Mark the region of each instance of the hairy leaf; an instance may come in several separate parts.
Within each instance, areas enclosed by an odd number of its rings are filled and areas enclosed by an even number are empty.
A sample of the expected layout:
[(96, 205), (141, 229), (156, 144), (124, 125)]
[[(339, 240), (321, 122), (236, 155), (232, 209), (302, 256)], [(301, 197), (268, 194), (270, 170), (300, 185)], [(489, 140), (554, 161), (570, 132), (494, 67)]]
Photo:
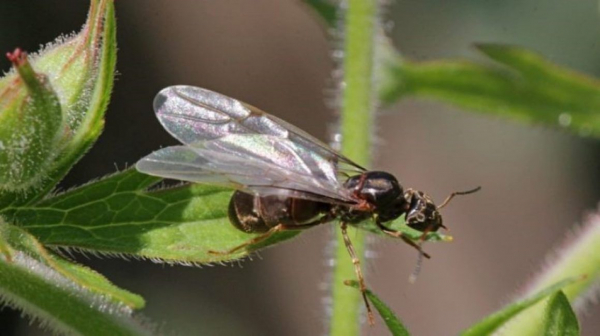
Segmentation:
[(537, 294), (509, 305), (501, 310), (490, 315), (468, 329), (461, 334), (463, 336), (475, 336), (490, 335), (505, 323), (526, 309), (534, 305), (558, 290), (581, 279), (579, 278), (570, 278), (559, 282), (541, 291)]
[(544, 336), (576, 336), (580, 335), (579, 323), (568, 299), (561, 289), (549, 298), (547, 305), (544, 323), (545, 327)]
[(600, 117), (597, 112), (600, 108), (600, 81), (555, 65), (535, 53), (517, 47), (488, 44), (479, 44), (478, 49), (486, 55), (502, 65), (486, 65), (465, 61), (450, 60), (423, 62), (409, 62), (404, 60), (389, 64), (388, 75), (381, 93), (385, 102), (390, 103), (407, 96), (415, 96), (431, 98), (450, 103), (470, 110), (503, 116), (529, 124), (541, 124), (564, 127), (578, 134), (600, 136)]
[[(371, 291), (367, 289), (366, 294), (368, 299), (373, 305), (376, 309), (386, 324), (391, 334), (395, 336), (406, 336), (410, 335), (410, 333), (399, 319), (389, 307), (376, 295)], [(351, 280), (347, 280), (345, 284), (354, 288), (358, 289), (359, 285), (357, 281)]]
[(312, 8), (327, 24), (329, 26), (333, 26), (338, 18), (338, 8), (331, 2), (327, 0), (303, 0), (306, 4)]
[[(158, 183), (160, 179), (139, 173), (132, 169), (43, 201), (33, 206), (7, 209), (2, 213), (9, 221), (16, 223), (34, 235), (45, 245), (68, 249), (72, 248), (114, 255), (124, 254), (179, 263), (208, 263), (239, 258), (247, 255), (249, 251), (245, 249), (230, 255), (213, 254), (209, 251), (223, 252), (246, 242), (254, 236), (239, 231), (230, 224), (227, 217), (227, 207), (232, 191), (207, 185), (184, 185), (168, 189), (147, 191), (148, 187)], [(271, 244), (294, 236), (297, 232), (286, 232), (274, 236), (263, 244)]]
[(5, 223), (0, 223), (0, 240), (4, 248), (0, 258), (0, 302), (21, 310), (35, 319), (44, 319), (41, 323), (56, 332), (68, 334), (103, 335), (142, 335), (150, 333), (131, 317), (132, 309), (143, 307), (143, 298), (117, 288), (100, 275), (86, 268), (63, 259), (46, 250), (30, 235), (21, 229)]

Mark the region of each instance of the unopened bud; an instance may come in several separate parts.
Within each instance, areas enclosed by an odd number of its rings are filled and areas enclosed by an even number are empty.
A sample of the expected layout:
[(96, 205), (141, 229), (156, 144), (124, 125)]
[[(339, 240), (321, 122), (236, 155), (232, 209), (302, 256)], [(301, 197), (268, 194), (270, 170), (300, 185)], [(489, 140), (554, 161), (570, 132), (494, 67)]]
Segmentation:
[(114, 11), (112, 0), (91, 0), (87, 22), (80, 33), (67, 38), (60, 38), (36, 54), (28, 55), (19, 49), (7, 54), (14, 67), (4, 78), (0, 78), (0, 192), (21, 192), (35, 187), (42, 191), (51, 188), (89, 148), (100, 134), (104, 124), (103, 115), (108, 103), (113, 80), (116, 54)]
[(46, 77), (35, 72), (28, 60), (26, 53), (17, 48), (13, 53), (8, 53), (7, 56), (14, 66), (14, 71), (3, 80), (0, 92), (0, 186), (6, 190), (24, 189), (37, 182), (47, 168), (54, 155), (53, 150), (59, 140), (59, 135), (63, 117), (58, 98), (50, 86)]

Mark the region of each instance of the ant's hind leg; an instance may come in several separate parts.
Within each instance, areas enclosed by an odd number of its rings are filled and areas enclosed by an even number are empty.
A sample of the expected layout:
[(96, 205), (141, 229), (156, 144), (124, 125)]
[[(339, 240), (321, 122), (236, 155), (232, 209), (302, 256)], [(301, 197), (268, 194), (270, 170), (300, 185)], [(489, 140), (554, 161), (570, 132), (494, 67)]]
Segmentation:
[(225, 251), (219, 251), (209, 250), (208, 253), (214, 255), (227, 255), (232, 254), (240, 250), (253, 245), (263, 242), (269, 238), (274, 234), (279, 232), (290, 231), (296, 231), (308, 229), (319, 225), (327, 222), (331, 220), (331, 218), (327, 216), (310, 223), (299, 225), (289, 225), (279, 224), (271, 228), (266, 232), (243, 243), (229, 250)]
[(219, 251), (209, 250), (208, 253), (215, 255), (227, 255), (232, 254), (244, 248), (252, 245), (257, 244), (266, 240), (274, 234), (278, 232), (286, 231), (287, 230), (291, 230), (290, 228), (280, 224), (271, 228), (266, 232), (261, 235), (251, 239), (242, 244), (239, 245), (229, 250), (223, 251)]

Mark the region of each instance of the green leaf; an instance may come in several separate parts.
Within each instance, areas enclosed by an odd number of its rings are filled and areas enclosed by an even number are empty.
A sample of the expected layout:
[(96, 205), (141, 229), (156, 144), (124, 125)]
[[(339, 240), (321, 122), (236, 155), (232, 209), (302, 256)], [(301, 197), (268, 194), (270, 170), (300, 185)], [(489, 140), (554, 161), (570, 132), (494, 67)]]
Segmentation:
[(600, 136), (600, 81), (555, 65), (535, 53), (516, 47), (487, 44), (479, 44), (478, 49), (501, 65), (483, 65), (465, 61), (449, 60), (445, 61), (413, 62), (399, 60), (394, 63), (388, 63), (388, 76), (383, 82), (382, 95), (386, 103), (391, 103), (403, 97), (410, 96), (433, 98), (471, 110), (504, 116), (529, 124), (541, 124), (564, 127), (578, 134)]
[(490, 335), (505, 323), (526, 309), (534, 305), (558, 290), (582, 279), (580, 278), (570, 278), (559, 282), (541, 291), (535, 295), (512, 304), (488, 316), (462, 333), (461, 336), (475, 336)]
[(562, 290), (552, 295), (548, 300), (544, 324), (545, 328), (544, 336), (579, 336), (580, 334), (579, 323), (567, 297)]
[(205, 185), (184, 185), (173, 188), (147, 191), (146, 189), (159, 182), (159, 178), (148, 176), (131, 169), (27, 207), (9, 208), (0, 213), (9, 221), (18, 224), (36, 237), (45, 245), (69, 249), (89, 250), (95, 253), (118, 255), (124, 254), (176, 263), (209, 263), (237, 259), (245, 256), (257, 248), (267, 246), (295, 236), (298, 232), (285, 232), (274, 235), (263, 243), (243, 249), (236, 253), (225, 255), (211, 253), (211, 251), (224, 252), (247, 242), (257, 235), (241, 232), (230, 224), (227, 214), (227, 205), (232, 194), (231, 190)]
[(312, 8), (326, 23), (330, 27), (334, 26), (338, 18), (338, 11), (336, 6), (330, 2), (326, 0), (304, 0), (302, 1)]
[(76, 284), (80, 287), (103, 296), (114, 303), (124, 305), (132, 309), (141, 309), (145, 305), (144, 300), (140, 296), (121, 289), (115, 286), (101, 275), (86, 267), (65, 259), (47, 250), (32, 236), (20, 228), (0, 221), (0, 242), (0, 246), (4, 246), (5, 258), (10, 261), (15, 250), (25, 253), (30, 257), (50, 268)]
[[(392, 335), (397, 336), (409, 336), (410, 334), (406, 328), (390, 308), (371, 291), (366, 289), (366, 295), (368, 299), (373, 305), (376, 309), (386, 324), (388, 328)], [(351, 280), (343, 282), (348, 286), (359, 289), (359, 285), (357, 281)]]
[(93, 335), (145, 335), (151, 333), (132, 318), (132, 311), (130, 306), (123, 304), (121, 300), (137, 306), (143, 305), (143, 301), (140, 297), (119, 289), (107, 281), (103, 277), (84, 267), (73, 264), (45, 250), (33, 237), (17, 227), (0, 222), (0, 240), (6, 248), (5, 254), (0, 254), (0, 302), (21, 310), (34, 319), (38, 319), (54, 333)]
[[(411, 228), (407, 226), (403, 217), (399, 217), (399, 218), (390, 223), (386, 223), (385, 226), (393, 230), (401, 231), (404, 236), (416, 241), (420, 240), (423, 232)], [(381, 231), (372, 220), (368, 220), (357, 224), (353, 224), (353, 226), (359, 229), (388, 238), (395, 239), (386, 234)], [(453, 241), (453, 237), (440, 232), (429, 232), (425, 237), (425, 241), (430, 242), (449, 242)]]

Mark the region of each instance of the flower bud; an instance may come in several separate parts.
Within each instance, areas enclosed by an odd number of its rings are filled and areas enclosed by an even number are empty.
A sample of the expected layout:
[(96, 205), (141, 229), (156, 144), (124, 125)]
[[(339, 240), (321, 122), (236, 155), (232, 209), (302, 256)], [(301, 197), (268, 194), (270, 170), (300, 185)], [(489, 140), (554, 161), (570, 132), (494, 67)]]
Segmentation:
[(40, 172), (45, 171), (53, 155), (53, 149), (58, 142), (63, 118), (58, 98), (51, 88), (46, 77), (35, 73), (28, 60), (26, 53), (17, 48), (13, 53), (8, 53), (7, 56), (14, 66), (16, 72), (7, 76), (3, 81), (4, 86), (0, 94), (0, 159), (0, 186), (8, 190), (25, 188), (35, 183), (41, 177)]
[(19, 49), (7, 54), (14, 67), (4, 78), (0, 78), (0, 195), (10, 191), (24, 194), (23, 191), (34, 188), (40, 197), (58, 182), (99, 136), (103, 126), (103, 115), (107, 105), (112, 87), (116, 54), (113, 0), (92, 0), (87, 21), (80, 33), (67, 38), (61, 38), (30, 57)]

